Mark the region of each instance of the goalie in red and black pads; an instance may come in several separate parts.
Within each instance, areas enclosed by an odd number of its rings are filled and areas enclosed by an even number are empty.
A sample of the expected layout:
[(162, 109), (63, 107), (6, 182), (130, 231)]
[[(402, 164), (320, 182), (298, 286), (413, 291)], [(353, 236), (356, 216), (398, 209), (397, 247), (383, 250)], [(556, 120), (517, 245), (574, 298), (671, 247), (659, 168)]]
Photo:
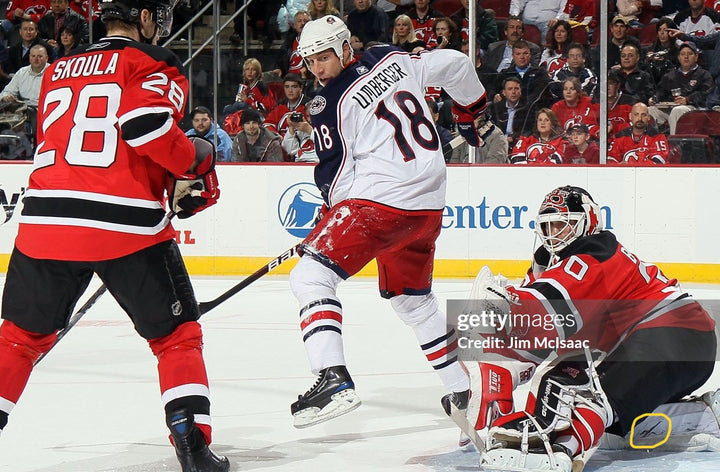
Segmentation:
[[(619, 243), (613, 233), (604, 231), (600, 208), (585, 189), (565, 185), (544, 196), (534, 228), (543, 245), (535, 253), (532, 266), (520, 286), (505, 285), (488, 271), (477, 279), (488, 307), (508, 316), (503, 323), (496, 321), (485, 336), (498, 342), (488, 351), (498, 359), (464, 364), (471, 373), (471, 396), (467, 419), (478, 429), (489, 427), (487, 449), (481, 459), (482, 470), (551, 470), (570, 472), (573, 463), (585, 462), (605, 431), (623, 436), (629, 432), (635, 418), (666, 403), (676, 402), (702, 386), (713, 371), (716, 351), (715, 324), (703, 307), (680, 288), (677, 280), (666, 277), (655, 265), (644, 262)], [(555, 363), (552, 369), (536, 377), (524, 411), (514, 412), (513, 389), (531, 378), (535, 367), (554, 353), (576, 358)]]
[(207, 447), (211, 440), (209, 388), (202, 352), (202, 338), (197, 302), (165, 208), (166, 193), (173, 211), (183, 219), (215, 203), (219, 195), (214, 168), (215, 154), (213, 144), (200, 138), (188, 139), (177, 125), (184, 112), (188, 87), (180, 62), (173, 53), (150, 43), (170, 33), (174, 0), (113, 0), (101, 2), (102, 14), (109, 35), (81, 51), (56, 61), (45, 72), (38, 112), (38, 145), (4, 289), (0, 333), (0, 430), (4, 427), (27, 382), (35, 361), (52, 347), (58, 332), (66, 326), (75, 305), (95, 273), (130, 317), (137, 332), (144, 338), (157, 358), (161, 394), (172, 439), (183, 471), (227, 472), (229, 464), (226, 458), (217, 456)]

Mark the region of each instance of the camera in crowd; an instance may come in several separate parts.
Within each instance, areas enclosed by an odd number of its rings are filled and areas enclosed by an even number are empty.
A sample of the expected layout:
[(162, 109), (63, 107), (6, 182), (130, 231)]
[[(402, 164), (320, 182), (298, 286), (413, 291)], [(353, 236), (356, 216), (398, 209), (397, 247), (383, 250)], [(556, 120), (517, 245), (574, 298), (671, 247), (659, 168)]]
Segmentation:
[(290, 121), (298, 123), (302, 122), (304, 119), (304, 117), (302, 113), (297, 112), (293, 112), (290, 117)]

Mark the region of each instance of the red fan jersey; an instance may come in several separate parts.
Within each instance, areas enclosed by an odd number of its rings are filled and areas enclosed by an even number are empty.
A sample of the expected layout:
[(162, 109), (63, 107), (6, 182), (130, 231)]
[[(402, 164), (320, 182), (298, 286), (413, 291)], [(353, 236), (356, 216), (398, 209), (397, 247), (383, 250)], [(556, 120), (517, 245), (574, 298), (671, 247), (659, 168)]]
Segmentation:
[(65, 260), (93, 261), (121, 257), (175, 236), (165, 212), (164, 203), (168, 171), (174, 174), (184, 174), (195, 160), (195, 148), (177, 125), (185, 108), (188, 86), (178, 58), (169, 50), (119, 37), (115, 37), (90, 46), (84, 52), (55, 61), (44, 73), (38, 112), (38, 146), (21, 217), (16, 245), (19, 250), (30, 257)]
[(568, 130), (573, 126), (579, 124), (584, 124), (588, 126), (590, 134), (593, 138), (598, 138), (599, 134), (599, 108), (598, 104), (593, 103), (589, 96), (581, 97), (577, 105), (573, 107), (569, 107), (564, 99), (552, 104), (552, 110), (556, 114), (560, 124), (564, 130)]
[(302, 56), (299, 54), (298, 49), (299, 42), (297, 36), (293, 41), (292, 45), (292, 49), (290, 55), (288, 72), (291, 73), (302, 74), (302, 70), (304, 67)]
[(546, 142), (541, 142), (537, 135), (521, 136), (513, 148), (510, 157), (511, 164), (561, 164), (566, 142), (562, 136), (552, 139)]
[[(608, 161), (613, 161), (617, 163), (626, 162), (633, 164), (653, 164), (651, 163), (663, 164), (667, 162), (669, 151), (669, 144), (665, 135), (652, 130), (642, 136), (637, 136), (632, 133), (632, 126), (618, 133), (608, 149)], [(632, 150), (636, 154), (631, 154)]]
[(12, 0), (7, 4), (6, 16), (8, 20), (15, 21), (14, 13), (16, 9), (22, 10), (24, 14), (29, 15), (33, 21), (37, 24), (42, 17), (50, 10), (50, 0)]
[(587, 347), (610, 353), (627, 337), (638, 330), (661, 327), (678, 327), (712, 332), (715, 324), (703, 307), (682, 291), (676, 279), (668, 279), (656, 266), (642, 261), (620, 244), (612, 233), (604, 231), (580, 239), (561, 252), (562, 258), (534, 277), (530, 273), (519, 287), (507, 287), (513, 297), (508, 330), (503, 333), (504, 345), (498, 350), (504, 355), (538, 363), (545, 359), (555, 347), (559, 354)]

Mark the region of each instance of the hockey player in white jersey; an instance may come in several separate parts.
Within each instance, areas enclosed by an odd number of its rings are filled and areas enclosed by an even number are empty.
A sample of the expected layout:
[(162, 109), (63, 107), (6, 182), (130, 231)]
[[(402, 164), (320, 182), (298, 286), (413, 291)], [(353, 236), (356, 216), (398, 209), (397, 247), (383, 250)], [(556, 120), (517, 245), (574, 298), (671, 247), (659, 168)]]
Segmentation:
[(424, 99), (425, 87), (443, 87), (455, 101), (454, 112), (459, 130), (470, 144), (478, 147), (492, 130), (492, 123), (481, 123), (486, 106), (486, 94), (468, 57), (454, 50), (437, 50), (411, 55), (386, 44), (368, 48), (359, 61), (354, 59), (348, 27), (336, 16), (327, 16), (306, 24), (299, 41), (299, 51), (308, 67), (324, 87), (307, 106), (313, 127), (318, 162), (314, 178), (328, 208), (300, 247), (301, 259), (290, 275), (290, 285), (299, 302), (301, 331), (313, 374), (320, 376), (314, 386), (290, 406), (296, 428), (314, 425), (353, 410), (361, 404), (345, 362), (342, 337), (343, 307), (335, 291), (340, 282), (356, 273), (370, 261), (377, 259), (380, 294), (389, 299), (396, 314), (413, 329), (424, 353), (450, 393), (442, 399), (447, 412), (450, 402), (464, 409), (469, 395), (469, 380), (456, 359), (457, 340), (455, 331), (448, 332), (446, 317), (431, 289), (435, 242), (439, 234), (445, 199), (446, 171), (439, 137)]

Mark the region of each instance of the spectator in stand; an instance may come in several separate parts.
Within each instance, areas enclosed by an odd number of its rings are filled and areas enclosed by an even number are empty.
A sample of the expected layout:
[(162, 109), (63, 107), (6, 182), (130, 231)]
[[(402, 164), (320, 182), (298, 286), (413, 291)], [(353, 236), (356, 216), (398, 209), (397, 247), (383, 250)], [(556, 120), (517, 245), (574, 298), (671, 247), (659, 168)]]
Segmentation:
[(666, 135), (659, 133), (657, 129), (650, 124), (650, 115), (646, 104), (639, 102), (632, 106), (630, 118), (631, 126), (617, 133), (608, 150), (608, 162), (635, 165), (665, 164), (669, 154), (669, 145)]
[(541, 38), (546, 39), (550, 25), (550, 21), (558, 18), (562, 14), (566, 0), (511, 0), (509, 11), (510, 15), (521, 15), (524, 23), (536, 26), (541, 31)]
[(619, 66), (613, 66), (613, 68), (621, 71), (624, 77), (624, 82), (623, 91), (636, 97), (640, 101), (647, 104), (650, 97), (655, 96), (655, 83), (650, 73), (640, 69), (640, 48), (638, 42), (633, 40), (629, 40), (621, 47), (621, 62)]
[(572, 126), (581, 123), (585, 124), (590, 130), (592, 137), (597, 139), (600, 135), (600, 108), (597, 103), (593, 103), (591, 98), (586, 95), (577, 77), (569, 77), (562, 81), (563, 99), (553, 105), (552, 109), (557, 117), (561, 127), (567, 132)]
[(561, 126), (566, 132), (573, 126), (581, 123), (586, 125), (589, 129), (593, 138), (599, 138), (599, 121), (600, 117), (599, 106), (592, 102), (591, 98), (585, 95), (578, 77), (569, 77), (562, 81), (563, 99), (553, 104), (552, 109), (555, 113)]
[(527, 136), (520, 136), (511, 152), (510, 158), (510, 162), (514, 164), (561, 164), (566, 142), (563, 135), (563, 131), (554, 112), (550, 109), (546, 108), (540, 108), (536, 114), (536, 131)]
[(307, 79), (308, 75), (307, 70), (302, 59), (297, 50), (301, 32), (307, 22), (311, 21), (311, 17), (309, 13), (305, 11), (297, 11), (294, 16), (293, 26), (294, 34), (287, 34), (276, 64), (277, 68), (272, 71), (277, 75), (282, 76), (288, 73), (300, 74), (303, 78)]
[(70, 8), (68, 0), (51, 0), (51, 10), (44, 15), (40, 20), (38, 24), (38, 33), (39, 37), (46, 41), (51, 48), (57, 48), (60, 41), (60, 32), (63, 27), (69, 27), (76, 31), (80, 41), (88, 43), (89, 39), (89, 34), (87, 21), (76, 12)]
[[(498, 40), (498, 31), (494, 11), (485, 9), (476, 1), (476, 33), (477, 47), (485, 53), (490, 45)], [(457, 11), (453, 13), (450, 17), (458, 26), (461, 30), (461, 35), (463, 40), (469, 40), (469, 0), (460, 0), (462, 7)]]
[(520, 136), (526, 134), (523, 126), (527, 124), (527, 117), (531, 112), (528, 108), (528, 104), (525, 98), (522, 94), (521, 81), (518, 76), (511, 76), (503, 80), (502, 87), (502, 100), (492, 102), (489, 106), (488, 111), (490, 118), (506, 137), (508, 150), (511, 150)]
[(599, 145), (593, 140), (591, 140), (588, 127), (583, 123), (572, 125), (568, 132), (568, 137), (569, 141), (565, 148), (564, 162), (567, 164), (599, 164)]
[[(678, 59), (680, 67), (665, 74), (658, 85), (655, 97), (651, 97), (649, 103), (649, 111), (657, 126), (661, 128), (667, 121), (670, 134), (675, 134), (677, 123), (681, 116), (699, 107), (704, 107), (707, 99), (714, 87), (714, 80), (708, 71), (697, 65), (698, 59), (698, 48), (693, 42), (684, 42), (679, 46)], [(656, 105), (663, 102), (673, 102), (674, 104), (669, 112)]]
[(287, 130), (283, 135), (282, 146), (284, 153), (290, 158), (286, 160), (293, 162), (320, 162), (315, 150), (312, 127), (304, 113), (297, 112), (291, 114), (288, 124)]
[(242, 111), (241, 122), (243, 130), (236, 135), (233, 141), (231, 162), (284, 162), (280, 136), (272, 132), (265, 129), (262, 125), (263, 117), (257, 110), (251, 109), (246, 109)]
[(716, 32), (720, 26), (720, 14), (713, 9), (706, 7), (703, 0), (688, 0), (688, 8), (680, 10), (674, 18), (679, 30), (688, 35), (693, 36), (705, 36)]
[[(484, 66), (499, 72), (510, 66), (513, 56), (513, 45), (518, 41), (523, 40), (524, 28), (524, 22), (517, 16), (510, 16), (507, 21), (504, 32), (505, 32), (506, 40), (497, 41), (490, 44), (487, 51), (483, 58)], [(542, 51), (538, 45), (532, 42), (526, 41), (531, 52), (531, 63), (534, 67), (539, 65)]]
[(611, 34), (607, 44), (607, 64), (608, 68), (620, 64), (620, 48), (628, 41), (628, 37), (627, 33), (629, 25), (628, 20), (624, 17), (619, 15), (614, 17), (611, 23)]
[(54, 49), (54, 57), (57, 59), (64, 57), (70, 54), (70, 52), (78, 47), (80, 43), (77, 32), (71, 27), (67, 26), (63, 26), (60, 32), (60, 42)]
[(616, 0), (616, 6), (618, 14), (624, 17), (628, 22), (629, 27), (641, 29), (643, 26), (638, 17), (642, 14), (643, 8), (643, 4), (642, 0)]
[(340, 17), (340, 12), (335, 8), (333, 0), (311, 0), (308, 6), (307, 11), (310, 15), (312, 19), (317, 19), (327, 15), (334, 15)]
[(249, 109), (254, 109), (266, 114), (274, 107), (274, 102), (267, 87), (262, 80), (262, 67), (260, 61), (254, 58), (248, 58), (243, 65), (243, 80), (239, 87), (235, 103), (225, 106), (223, 110), (223, 115), (226, 116), (239, 111)]
[(558, 70), (563, 67), (566, 61), (566, 56), (569, 45), (571, 42), (571, 28), (569, 22), (562, 20), (558, 20), (550, 29), (548, 35), (548, 42), (541, 56), (540, 62), (540, 66), (544, 66), (550, 77)]
[(383, 10), (388, 15), (389, 21), (395, 22), (393, 21), (408, 8), (405, 7), (408, 7), (414, 3), (414, 0), (377, 0), (377, 6)]
[[(461, 40), (461, 36), (456, 24), (450, 18), (444, 17), (435, 18), (434, 25), (435, 39), (434, 43), (436, 48), (443, 48), (454, 49), (460, 51), (462, 47)], [(428, 46), (432, 47), (432, 43)]]
[(351, 46), (355, 52), (359, 52), (363, 51), (368, 43), (373, 42), (387, 42), (389, 30), (389, 20), (387, 14), (381, 9), (374, 5), (371, 0), (353, 0), (355, 8), (348, 13), (346, 23), (352, 35), (351, 40)]
[(21, 41), (17, 44), (9, 48), (8, 53), (9, 57), (7, 70), (8, 74), (16, 73), (20, 68), (30, 64), (29, 57), (30, 49), (37, 44), (41, 44), (46, 47), (46, 51), (51, 51), (50, 47), (38, 36), (38, 30), (37, 25), (32, 19), (22, 19), (20, 25), (20, 35)]
[(6, 13), (6, 21), (3, 21), (2, 27), (8, 39), (8, 47), (14, 46), (19, 41), (17, 33), (23, 20), (31, 20), (37, 25), (42, 17), (50, 10), (50, 0), (15, 0), (8, 3)]
[(588, 34), (588, 40), (592, 39), (597, 23), (597, 18), (599, 18), (599, 12), (597, 0), (567, 0), (562, 13), (555, 19), (550, 20), (549, 25), (551, 29), (557, 20), (564, 20), (569, 22), (572, 28), (576, 28), (581, 27), (585, 28)]
[(607, 127), (608, 139), (608, 143), (611, 143), (617, 133), (631, 126), (630, 117), (633, 105), (638, 102), (637, 98), (622, 91), (624, 83), (624, 76), (620, 71), (615, 69), (608, 72), (607, 85), (607, 98), (608, 110), (607, 117), (608, 123)]
[(289, 73), (283, 78), (284, 93), (285, 97), (279, 101), (276, 106), (268, 115), (264, 123), (265, 128), (281, 136), (285, 136), (291, 122), (290, 117), (296, 113), (306, 115), (306, 105), (309, 100), (303, 93), (304, 82), (300, 75)]
[(0, 94), (0, 100), (5, 102), (16, 101), (21, 101), (30, 106), (37, 108), (40, 94), (40, 91), (43, 75), (48, 65), (48, 55), (47, 48), (41, 44), (37, 44), (31, 47), (29, 54), (29, 65), (21, 68), (16, 72), (9, 83)]
[(589, 97), (594, 97), (598, 81), (595, 73), (586, 66), (586, 50), (584, 46), (578, 43), (571, 43), (567, 49), (567, 60), (564, 66), (553, 74), (550, 89), (553, 95), (558, 98), (562, 97), (562, 87), (561, 82), (570, 77), (577, 77), (585, 94)]
[(430, 7), (430, 0), (414, 0), (414, 8), (410, 8), (406, 14), (411, 18), (416, 35), (422, 41), (429, 45), (435, 40), (434, 25), (434, 19), (445, 16), (443, 13)]
[[(216, 122), (214, 122), (212, 111), (208, 108), (203, 106), (198, 106), (192, 110), (190, 116), (192, 120), (192, 128), (184, 133), (188, 136), (199, 136), (212, 142), (216, 145), (216, 158), (217, 162), (230, 162), (232, 155), (232, 140), (226, 132), (220, 128)], [(215, 136), (217, 136), (217, 142), (215, 142)]]
[(676, 31), (677, 27), (673, 20), (664, 16), (658, 20), (656, 24), (657, 38), (653, 44), (645, 50), (646, 63), (649, 71), (652, 75), (655, 83), (658, 83), (664, 74), (678, 67), (677, 56), (678, 51), (677, 46), (678, 41), (670, 36), (670, 31)]
[[(512, 76), (516, 76), (520, 77), (522, 86), (522, 93), (526, 98), (531, 107), (537, 106), (542, 107), (548, 106), (554, 101), (548, 89), (550, 81), (546, 70), (542, 67), (535, 67), (531, 65), (531, 53), (530, 48), (527, 42), (523, 40), (518, 40), (513, 47), (513, 61), (511, 66), (501, 71), (496, 82), (495, 90), (500, 90), (500, 85), (505, 78)], [(503, 100), (501, 94), (496, 94), (492, 100), (497, 101)]]
[(408, 15), (401, 14), (396, 17), (394, 22), (394, 26), (392, 38), (392, 43), (407, 52), (411, 53), (415, 53), (425, 49), (428, 45), (419, 39), (415, 33), (412, 21)]

